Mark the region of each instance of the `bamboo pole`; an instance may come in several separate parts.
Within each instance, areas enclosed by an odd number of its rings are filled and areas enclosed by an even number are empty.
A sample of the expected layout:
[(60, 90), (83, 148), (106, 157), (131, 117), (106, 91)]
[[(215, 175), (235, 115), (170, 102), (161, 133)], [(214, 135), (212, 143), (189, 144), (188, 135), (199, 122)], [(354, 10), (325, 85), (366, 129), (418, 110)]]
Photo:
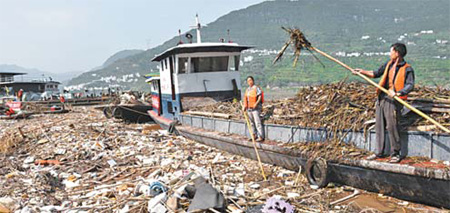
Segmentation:
[[(256, 143), (249, 119), (245, 110), (242, 110), (242, 111), (244, 115), (250, 135), (251, 139), (252, 139), (253, 145), (258, 161), (261, 171), (262, 177), (263, 175), (264, 180), (267, 180), (266, 177), (261, 161), (258, 150), (256, 144)], [(241, 106), (241, 108), (243, 107), (242, 102), (240, 102)]]
[[(432, 118), (422, 112), (405, 101), (394, 95), (394, 99), (402, 104), (412, 111), (431, 122), (442, 130), (446, 132), (446, 133), (450, 133), (450, 130), (442, 125)], [(329, 59), (337, 63), (347, 69), (351, 71), (355, 70), (353, 69), (347, 65), (322, 51), (316, 48), (312, 47), (308, 48), (315, 51)], [(360, 73), (356, 74), (365, 80), (385, 93), (389, 95), (389, 91), (379, 85), (366, 76)]]

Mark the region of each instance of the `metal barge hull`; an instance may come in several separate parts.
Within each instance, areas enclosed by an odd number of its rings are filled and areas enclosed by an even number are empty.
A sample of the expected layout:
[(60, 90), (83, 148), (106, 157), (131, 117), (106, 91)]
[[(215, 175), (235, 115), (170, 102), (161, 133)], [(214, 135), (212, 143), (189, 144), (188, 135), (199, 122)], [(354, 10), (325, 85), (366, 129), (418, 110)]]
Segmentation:
[[(438, 169), (415, 167), (407, 165), (393, 164), (383, 162), (362, 160), (343, 159), (339, 162), (327, 160), (327, 181), (338, 183), (410, 201), (421, 203), (438, 207), (450, 208), (450, 171), (447, 169)], [(187, 138), (218, 149), (242, 156), (247, 158), (257, 160), (256, 155), (252, 143), (248, 142), (246, 137), (234, 134), (219, 132), (197, 128), (187, 125), (176, 126), (175, 132), (182, 135)], [(310, 155), (299, 150), (294, 150), (273, 145), (265, 144), (257, 144), (261, 160), (265, 163), (280, 166), (290, 170), (298, 171), (301, 165), (302, 171), (306, 170)], [(156, 115), (157, 114), (149, 112), (152, 117), (162, 128), (167, 129), (175, 124), (173, 121)]]

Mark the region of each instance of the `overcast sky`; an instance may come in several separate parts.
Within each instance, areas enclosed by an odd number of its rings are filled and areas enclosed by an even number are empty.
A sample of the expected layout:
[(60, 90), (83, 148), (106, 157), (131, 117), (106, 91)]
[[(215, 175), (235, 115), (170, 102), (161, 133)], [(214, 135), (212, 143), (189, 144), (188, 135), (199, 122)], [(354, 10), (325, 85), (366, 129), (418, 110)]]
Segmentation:
[(263, 0), (111, 0), (0, 0), (0, 64), (14, 64), (28, 68), (35, 68), (45, 71), (57, 73), (76, 71), (86, 71), (102, 64), (108, 57), (117, 52), (126, 49), (147, 49), (158, 45), (176, 35), (178, 30), (187, 31), (189, 27), (195, 24), (195, 14), (198, 13), (202, 24), (207, 24), (232, 11), (245, 8), (251, 5), (263, 2)]

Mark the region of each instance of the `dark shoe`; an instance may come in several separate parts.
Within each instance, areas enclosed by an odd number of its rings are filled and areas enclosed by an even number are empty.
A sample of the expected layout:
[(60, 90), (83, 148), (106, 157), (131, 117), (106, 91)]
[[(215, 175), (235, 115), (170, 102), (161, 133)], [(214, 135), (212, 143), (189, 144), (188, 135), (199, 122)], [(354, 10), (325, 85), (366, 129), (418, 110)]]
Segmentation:
[(370, 156), (365, 159), (367, 160), (374, 160), (380, 158), (384, 157), (383, 156), (375, 154), (374, 154), (370, 155)]
[(255, 141), (258, 142), (263, 142), (264, 140), (264, 138), (259, 138)]
[(396, 155), (392, 156), (389, 162), (392, 163), (398, 163), (402, 160), (401, 159), (399, 155)]

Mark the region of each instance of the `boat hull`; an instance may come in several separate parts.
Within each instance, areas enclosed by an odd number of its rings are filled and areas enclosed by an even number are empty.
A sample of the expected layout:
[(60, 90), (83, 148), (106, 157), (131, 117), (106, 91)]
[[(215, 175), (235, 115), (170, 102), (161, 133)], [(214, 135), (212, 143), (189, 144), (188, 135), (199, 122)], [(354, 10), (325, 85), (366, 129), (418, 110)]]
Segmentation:
[(24, 119), (28, 118), (35, 113), (30, 113), (26, 112), (28, 113), (23, 113), (11, 115), (0, 115), (0, 119), (3, 120), (11, 120)]
[[(329, 181), (362, 189), (373, 192), (380, 193), (394, 197), (414, 202), (422, 203), (438, 207), (450, 208), (450, 189), (450, 181), (448, 180), (416, 176), (412, 175), (361, 167), (352, 165), (347, 165), (338, 163), (328, 162)], [(180, 126), (176, 129), (182, 136), (212, 147), (248, 158), (257, 160), (257, 158), (252, 144), (245, 141), (247, 139), (231, 139), (233, 142), (216, 132), (205, 134), (202, 129), (189, 128)], [(261, 161), (268, 164), (280, 166), (293, 171), (298, 171), (301, 165), (303, 172), (309, 159), (307, 155), (287, 149), (269, 145), (257, 144)], [(380, 167), (383, 167), (385, 163), (380, 163)]]
[(109, 118), (112, 117), (119, 119), (121, 119), (127, 122), (136, 123), (142, 123), (153, 122), (153, 119), (146, 113), (150, 110), (152, 110), (152, 106), (150, 105), (136, 104), (122, 104), (118, 105), (105, 105), (96, 107), (96, 109), (102, 110), (104, 112), (105, 116)]
[[(438, 207), (450, 208), (450, 176), (450, 172), (445, 170), (429, 170), (425, 168), (415, 168), (407, 165), (391, 164), (382, 162), (361, 160), (345, 160), (344, 158), (343, 162), (327, 161), (327, 181), (338, 183), (373, 192), (380, 193), (409, 201), (421, 203)], [(251, 159), (256, 160), (257, 157), (252, 143), (247, 141), (246, 137), (240, 135), (220, 132), (198, 128), (187, 125), (180, 125), (175, 127), (177, 133), (187, 138), (224, 151)], [(310, 154), (297, 150), (280, 147), (275, 144), (264, 144), (258, 143), (257, 146), (261, 161), (268, 164), (280, 166), (290, 170), (298, 171), (301, 166), (303, 172), (308, 169), (308, 161), (312, 161)], [(168, 129), (174, 121), (162, 117), (151, 111), (150, 114), (155, 121), (164, 129)]]

